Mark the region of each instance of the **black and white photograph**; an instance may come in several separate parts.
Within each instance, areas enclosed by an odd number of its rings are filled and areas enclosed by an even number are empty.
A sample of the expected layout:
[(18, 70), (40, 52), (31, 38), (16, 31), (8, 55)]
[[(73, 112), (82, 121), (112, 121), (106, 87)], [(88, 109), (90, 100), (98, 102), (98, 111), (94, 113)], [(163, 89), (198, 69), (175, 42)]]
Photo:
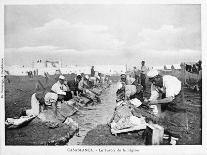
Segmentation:
[[(2, 71), (2, 87), (3, 91), (1, 97), (4, 103), (1, 113), (2, 117), (3, 145), (7, 147), (37, 146), (66, 146), (65, 152), (72, 154), (77, 152), (73, 147), (84, 148), (79, 153), (87, 152), (85, 147), (91, 147), (91, 152), (117, 153), (121, 152), (134, 153), (141, 153), (140, 149), (153, 147), (180, 148), (191, 145), (198, 147), (204, 145), (204, 126), (205, 128), (203, 105), (202, 71), (205, 64), (203, 54), (203, 44), (202, 37), (206, 35), (203, 31), (203, 7), (204, 3), (197, 1), (196, 3), (96, 3), (7, 3), (1, 4), (3, 14), (3, 43), (3, 53), (1, 57)], [(134, 149), (122, 149), (131, 145)], [(201, 151), (196, 154), (205, 153)]]

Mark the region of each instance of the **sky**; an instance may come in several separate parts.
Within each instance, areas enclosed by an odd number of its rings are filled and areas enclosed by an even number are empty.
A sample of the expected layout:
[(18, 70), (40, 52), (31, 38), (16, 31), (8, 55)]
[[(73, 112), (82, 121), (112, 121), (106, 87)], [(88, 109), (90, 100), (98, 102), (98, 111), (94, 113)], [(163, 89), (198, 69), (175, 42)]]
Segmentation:
[(31, 66), (33, 61), (40, 59), (45, 60), (61, 60), (64, 65), (104, 65), (108, 64), (121, 65), (125, 64), (137, 66), (145, 59), (147, 66), (155, 66), (167, 64), (173, 64), (182, 62), (197, 61), (201, 58), (201, 14), (200, 5), (168, 5), (162, 4), (158, 5), (154, 4), (147, 5), (135, 4), (70, 4), (66, 5), (9, 5), (5, 6), (5, 66), (18, 65)]

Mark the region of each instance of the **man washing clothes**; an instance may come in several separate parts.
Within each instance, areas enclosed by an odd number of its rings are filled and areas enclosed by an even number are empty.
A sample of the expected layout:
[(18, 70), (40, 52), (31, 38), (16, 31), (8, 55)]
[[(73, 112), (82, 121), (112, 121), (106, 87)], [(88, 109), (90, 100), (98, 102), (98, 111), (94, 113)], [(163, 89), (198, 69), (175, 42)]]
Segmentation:
[[(146, 98), (145, 102), (147, 100), (151, 106), (151, 108), (157, 109), (156, 115), (164, 120), (168, 122), (171, 122), (175, 125), (169, 124), (161, 124), (165, 127), (165, 132), (174, 137), (180, 138), (181, 134), (182, 134), (182, 130), (185, 130), (185, 124), (184, 126), (182, 125), (186, 123), (185, 111), (186, 112), (185, 106), (182, 99), (181, 88), (181, 81), (176, 78), (176, 77), (169, 75), (160, 75), (160, 73), (156, 70), (150, 70), (147, 74), (148, 78), (149, 76), (149, 81), (152, 83), (151, 88), (151, 95), (148, 101)], [(175, 126), (176, 124), (177, 128)], [(183, 129), (180, 128), (182, 127)]]
[(85, 78), (80, 75), (77, 75), (74, 79), (67, 82), (67, 84), (73, 96), (75, 95), (76, 96), (82, 91), (78, 88), (79, 84), (79, 82), (83, 79), (81, 78)]
[[(181, 90), (181, 81), (179, 81), (176, 77), (169, 75), (160, 75), (158, 71), (156, 70), (150, 70), (147, 74), (148, 77), (150, 82), (152, 83), (151, 86), (151, 95), (149, 99), (144, 101), (150, 101), (148, 102), (152, 105), (156, 105), (159, 107), (154, 106), (154, 107), (160, 109), (162, 113), (163, 112), (168, 108), (172, 107), (171, 108), (171, 110), (174, 105), (174, 107), (178, 104), (174, 101), (179, 98)], [(159, 97), (159, 96), (161, 96), (160, 100)]]
[(66, 83), (65, 85), (66, 80), (65, 82), (65, 77), (62, 75), (60, 75), (57, 82), (52, 86), (51, 91), (55, 93), (60, 95), (64, 95), (64, 100), (67, 101), (71, 99), (72, 99), (72, 93), (70, 92), (68, 87)]

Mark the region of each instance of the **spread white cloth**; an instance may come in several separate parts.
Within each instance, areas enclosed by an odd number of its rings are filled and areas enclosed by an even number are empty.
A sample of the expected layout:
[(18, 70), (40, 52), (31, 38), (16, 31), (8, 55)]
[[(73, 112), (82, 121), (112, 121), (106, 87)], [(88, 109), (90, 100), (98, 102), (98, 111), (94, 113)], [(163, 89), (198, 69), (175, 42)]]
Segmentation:
[(125, 95), (129, 97), (135, 94), (137, 90), (135, 85), (126, 85), (125, 88)]
[(21, 116), (21, 117), (16, 119), (14, 118), (7, 118), (5, 122), (5, 124), (7, 128), (16, 128), (23, 124), (24, 123), (26, 125), (25, 123), (27, 123), (34, 118), (36, 117), (32, 115), (29, 116)]
[(125, 129), (136, 126), (142, 126), (146, 124), (145, 119), (144, 117), (139, 118), (135, 116), (129, 116), (131, 117), (121, 118), (116, 124), (114, 120), (110, 125), (111, 125), (111, 129), (116, 130), (120, 130)]
[[(181, 81), (179, 81), (176, 77), (169, 75), (164, 75), (163, 78), (163, 88), (166, 94), (166, 97), (173, 97), (173, 98), (177, 95), (178, 95), (181, 90)], [(159, 96), (159, 94), (157, 89), (153, 84), (151, 87), (151, 96), (149, 100), (157, 100), (157, 99)]]
[(67, 87), (63, 84), (62, 84), (58, 81), (52, 86), (51, 90), (58, 94), (66, 95), (65, 91), (67, 91)]
[(168, 75), (164, 75), (163, 78), (163, 86), (165, 90), (166, 94), (166, 97), (173, 97), (173, 98), (180, 93), (181, 89), (181, 81), (179, 81), (176, 77)]
[(137, 125), (145, 124), (146, 122), (145, 123), (145, 118), (143, 117), (139, 118), (135, 116), (131, 116), (130, 118), (130, 122), (134, 125), (136, 126)]
[(127, 76), (126, 83), (127, 85), (131, 85), (135, 80), (135, 78)]

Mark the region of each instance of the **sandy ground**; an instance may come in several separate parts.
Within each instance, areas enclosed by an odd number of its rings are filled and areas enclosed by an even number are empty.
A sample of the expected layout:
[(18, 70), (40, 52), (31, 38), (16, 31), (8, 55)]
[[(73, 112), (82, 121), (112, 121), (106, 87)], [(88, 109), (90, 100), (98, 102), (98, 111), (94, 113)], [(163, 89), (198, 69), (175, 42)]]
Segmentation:
[(72, 117), (79, 123), (80, 127), (80, 137), (75, 136), (69, 141), (68, 145), (81, 145), (83, 140), (88, 132), (92, 129), (93, 129), (98, 125), (102, 124), (106, 124), (110, 119), (112, 116), (116, 104), (115, 99), (116, 101), (115, 94), (116, 90), (116, 86), (117, 85), (113, 84), (101, 94), (101, 104), (91, 107), (93, 110), (81, 110), (76, 116)]

